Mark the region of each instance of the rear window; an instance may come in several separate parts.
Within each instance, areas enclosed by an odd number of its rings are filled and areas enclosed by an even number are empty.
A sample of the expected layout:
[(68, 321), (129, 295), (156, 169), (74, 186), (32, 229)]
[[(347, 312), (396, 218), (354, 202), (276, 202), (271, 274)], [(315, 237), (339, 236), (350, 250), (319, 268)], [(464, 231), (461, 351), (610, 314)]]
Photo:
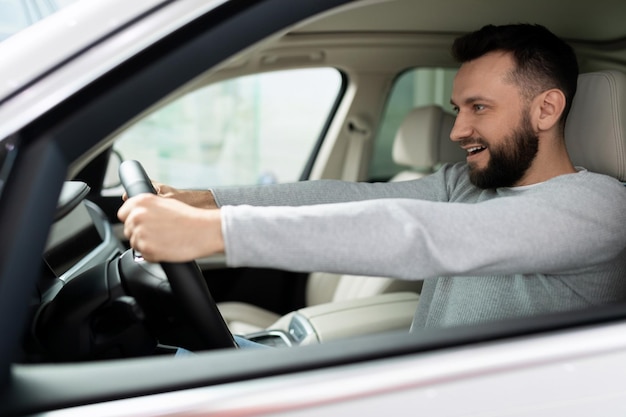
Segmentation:
[(370, 180), (387, 180), (406, 168), (395, 164), (392, 158), (392, 149), (395, 136), (405, 116), (414, 108), (427, 105), (436, 104), (440, 106), (446, 111), (453, 112), (450, 102), (452, 83), (457, 70), (452, 68), (416, 68), (406, 72), (396, 79), (387, 103), (380, 129), (375, 139), (373, 156), (370, 164), (368, 176)]

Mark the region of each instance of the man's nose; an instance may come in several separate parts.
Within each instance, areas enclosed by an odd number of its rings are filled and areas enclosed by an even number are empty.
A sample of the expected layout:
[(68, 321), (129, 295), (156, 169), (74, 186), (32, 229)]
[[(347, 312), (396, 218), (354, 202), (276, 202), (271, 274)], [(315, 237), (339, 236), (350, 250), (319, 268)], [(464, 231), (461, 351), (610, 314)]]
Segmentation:
[(465, 116), (460, 113), (458, 113), (456, 117), (455, 121), (450, 134), (450, 139), (453, 141), (460, 141), (469, 137), (471, 137), (472, 133), (472, 129), (470, 124)]

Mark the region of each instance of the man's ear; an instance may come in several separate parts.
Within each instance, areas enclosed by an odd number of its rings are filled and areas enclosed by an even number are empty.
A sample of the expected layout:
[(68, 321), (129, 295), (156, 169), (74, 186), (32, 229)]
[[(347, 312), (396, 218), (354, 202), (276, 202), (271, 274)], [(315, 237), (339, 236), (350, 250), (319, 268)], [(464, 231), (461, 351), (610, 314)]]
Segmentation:
[(547, 131), (558, 125), (561, 116), (564, 110), (566, 102), (566, 99), (562, 91), (558, 89), (551, 89), (542, 93), (535, 98), (535, 105), (536, 110), (535, 114), (537, 118), (534, 123), (538, 131)]

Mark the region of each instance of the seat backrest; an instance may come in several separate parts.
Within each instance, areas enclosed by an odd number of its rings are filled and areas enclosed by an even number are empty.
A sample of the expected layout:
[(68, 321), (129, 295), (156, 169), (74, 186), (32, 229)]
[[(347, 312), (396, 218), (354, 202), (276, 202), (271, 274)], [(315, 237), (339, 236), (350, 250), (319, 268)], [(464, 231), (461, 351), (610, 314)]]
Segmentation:
[(566, 143), (570, 157), (574, 164), (585, 168), (591, 171), (612, 176), (623, 182), (626, 182), (626, 75), (617, 71), (601, 71), (579, 75), (577, 91), (567, 121), (565, 131)]
[[(449, 137), (454, 123), (454, 115), (446, 112), (440, 107), (435, 105), (414, 108), (404, 119), (395, 137), (392, 150), (394, 162), (409, 168), (397, 174), (390, 181), (400, 181), (417, 179), (431, 173), (441, 164), (447, 162), (457, 162), (465, 159), (465, 152), (457, 145), (452, 142)], [(315, 305), (327, 302), (362, 298), (385, 293), (408, 291), (419, 292), (421, 288), (421, 281), (407, 281), (381, 277), (342, 275), (317, 272), (310, 274), (307, 286), (307, 305)]]
[(455, 116), (437, 105), (430, 105), (413, 109), (404, 119), (394, 139), (392, 151), (392, 156), (395, 163), (409, 168), (397, 174), (390, 181), (400, 181), (420, 178), (431, 173), (443, 163), (463, 161), (466, 156), (464, 151), (456, 144), (450, 140), (450, 133), (454, 124)]

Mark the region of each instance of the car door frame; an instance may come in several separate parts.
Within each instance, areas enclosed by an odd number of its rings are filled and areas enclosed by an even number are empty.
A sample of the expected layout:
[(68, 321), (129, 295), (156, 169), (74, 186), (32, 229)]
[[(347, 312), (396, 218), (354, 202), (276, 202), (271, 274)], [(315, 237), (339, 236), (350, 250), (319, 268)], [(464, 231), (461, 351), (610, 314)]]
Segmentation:
[[(97, 147), (100, 140), (153, 103), (204, 71), (251, 44), (309, 16), (349, 2), (345, 0), (320, 0), (299, 2), (297, 7), (286, 7), (281, 0), (248, 1), (232, 0), (217, 7), (186, 26), (175, 31), (129, 59), (21, 128), (13, 135), (18, 152), (0, 199), (0, 227), (3, 237), (0, 247), (0, 328), (4, 329), (0, 344), (0, 385), (3, 398), (13, 399), (3, 402), (1, 413), (27, 414), (94, 401), (93, 393), (83, 396), (72, 387), (59, 391), (56, 399), (42, 399), (36, 391), (38, 375), (44, 378), (49, 369), (44, 366), (14, 367), (22, 335), (28, 321), (27, 308), (39, 274), (39, 262), (32, 262), (33, 257), (38, 259), (43, 250), (59, 194), (69, 166), (73, 160)], [(129, 375), (121, 366), (101, 365), (118, 376), (112, 379), (126, 380), (127, 392), (146, 392), (146, 378)], [(140, 20), (121, 28), (90, 48), (104, 48), (144, 21)], [(163, 377), (151, 386), (158, 392), (179, 388), (182, 380), (172, 383), (171, 378)], [(107, 395), (103, 383), (103, 392), (97, 394), (98, 400), (126, 395), (117, 388)], [(80, 56), (76, 56), (32, 84), (31, 88), (55, 72), (61, 70)], [(152, 365), (139, 365), (149, 374), (161, 375)], [(24, 372), (34, 378), (25, 385), (17, 381)], [(93, 375), (94, 370), (82, 368), (86, 375)], [(154, 12), (166, 12), (167, 6)], [(211, 50), (210, 54), (200, 52)]]

